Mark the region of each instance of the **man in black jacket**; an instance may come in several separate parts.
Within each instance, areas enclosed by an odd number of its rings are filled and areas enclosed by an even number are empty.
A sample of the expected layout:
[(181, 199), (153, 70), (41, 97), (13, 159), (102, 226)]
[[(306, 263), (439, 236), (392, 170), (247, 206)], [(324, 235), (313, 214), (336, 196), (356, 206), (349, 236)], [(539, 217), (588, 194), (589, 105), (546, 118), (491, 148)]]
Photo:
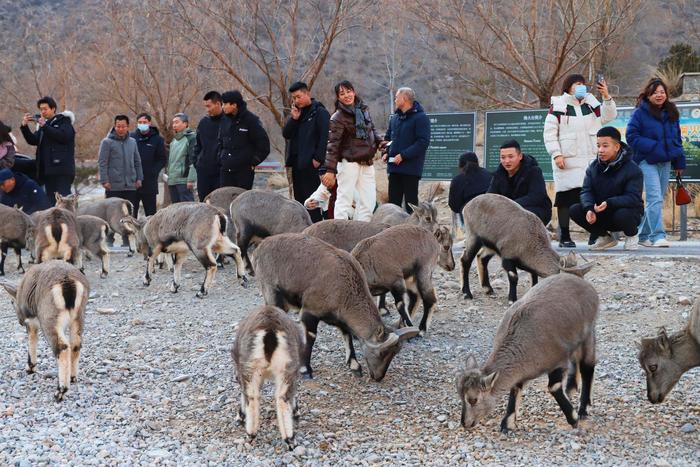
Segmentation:
[(546, 187), (542, 171), (533, 157), (522, 153), (518, 142), (514, 140), (509, 140), (500, 145), (500, 159), (501, 163), (494, 173), (488, 192), (503, 195), (516, 202), (522, 207), (538, 216), (546, 226), (551, 219), (552, 211), (552, 205), (546, 191)]
[[(289, 89), (293, 102), (291, 115), (283, 129), (283, 137), (288, 140), (287, 149), (286, 166), (292, 168), (292, 175), (294, 199), (303, 204), (314, 192), (320, 184), (319, 168), (324, 163), (328, 138), (330, 115), (323, 105), (311, 97), (310, 92), (306, 83), (296, 82)], [(313, 222), (318, 222), (322, 220), (322, 214), (319, 208), (308, 210)]]
[(134, 206), (135, 214), (139, 212), (139, 205), (143, 204), (145, 215), (148, 216), (155, 214), (156, 210), (156, 202), (158, 191), (158, 177), (160, 172), (165, 166), (167, 162), (167, 154), (163, 137), (159, 134), (159, 130), (154, 126), (152, 126), (152, 118), (150, 114), (144, 112), (138, 115), (137, 120), (137, 130), (131, 133), (131, 137), (136, 140), (138, 149), (140, 155), (143, 174), (142, 186), (136, 190), (136, 193)]
[[(46, 96), (36, 101), (41, 117), (36, 120), (31, 114), (24, 114), (21, 125), (21, 131), (28, 144), (36, 146), (37, 181), (44, 186), (51, 205), (55, 205), (55, 192), (65, 196), (71, 194), (71, 188), (75, 175), (75, 157), (74, 153), (75, 133), (73, 126), (73, 116), (71, 112), (56, 113), (57, 105), (53, 98)], [(28, 126), (33, 120), (39, 127), (36, 132), (32, 132)]]
[(216, 91), (208, 91), (203, 98), (207, 114), (200, 121), (197, 128), (196, 144), (195, 153), (197, 161), (195, 168), (197, 172), (197, 190), (200, 203), (210, 193), (220, 187), (220, 180), (219, 149), (218, 145), (220, 125), (224, 117), (221, 95)]
[(224, 117), (221, 123), (219, 141), (219, 162), (221, 166), (220, 177), (220, 186), (235, 186), (247, 189), (252, 189), (254, 178), (254, 168), (266, 158), (270, 151), (270, 144), (268, 136), (258, 117), (247, 109), (247, 105), (239, 91), (229, 91), (222, 94)]
[(631, 250), (639, 248), (637, 233), (644, 211), (642, 198), (643, 176), (641, 169), (633, 162), (631, 152), (628, 146), (621, 142), (621, 136), (618, 130), (612, 127), (602, 127), (597, 134), (598, 156), (589, 166), (586, 172), (580, 197), (581, 202), (572, 206), (570, 210), (572, 220), (592, 234), (598, 236), (596, 243), (591, 246), (591, 250), (601, 250), (613, 247), (619, 243), (610, 233), (621, 231), (626, 235), (625, 249)]

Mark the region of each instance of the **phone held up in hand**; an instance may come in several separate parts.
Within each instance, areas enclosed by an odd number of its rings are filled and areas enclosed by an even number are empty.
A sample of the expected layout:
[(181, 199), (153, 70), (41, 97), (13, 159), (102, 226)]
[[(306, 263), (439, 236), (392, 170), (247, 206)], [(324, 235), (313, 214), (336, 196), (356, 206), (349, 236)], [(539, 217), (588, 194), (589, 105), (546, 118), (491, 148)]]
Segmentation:
[(604, 81), (605, 80), (604, 75), (602, 72), (598, 71), (596, 74), (596, 83), (598, 84), (602, 84)]

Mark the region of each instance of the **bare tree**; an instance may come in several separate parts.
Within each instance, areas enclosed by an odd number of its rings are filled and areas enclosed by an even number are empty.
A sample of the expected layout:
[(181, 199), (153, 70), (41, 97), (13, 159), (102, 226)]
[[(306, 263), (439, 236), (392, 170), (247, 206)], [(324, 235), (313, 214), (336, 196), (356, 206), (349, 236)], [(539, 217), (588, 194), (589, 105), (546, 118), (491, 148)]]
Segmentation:
[(163, 14), (172, 15), (179, 24), (181, 30), (204, 55), (191, 60), (207, 69), (224, 72), (245, 92), (267, 109), (277, 125), (283, 126), (291, 104), (287, 89), (292, 82), (303, 79), (311, 88), (324, 68), (330, 51), (337, 38), (351, 27), (360, 22), (360, 16), (369, 3), (362, 0), (271, 0), (263, 2), (255, 0), (173, 0), (173, 9), (162, 9)]
[(90, 72), (93, 85), (105, 104), (121, 112), (128, 111), (133, 114), (145, 111), (151, 113), (167, 142), (173, 138), (171, 119), (175, 113), (192, 110), (195, 102), (199, 103), (203, 87), (202, 73), (196, 62), (200, 59), (201, 51), (192, 48), (187, 38), (175, 32), (175, 24), (171, 16), (160, 14), (149, 6), (145, 10), (134, 2), (118, 2), (111, 0), (107, 7), (105, 32), (92, 48), (95, 62)]
[[(441, 0), (425, 10), (419, 3), (410, 8), (422, 20), (436, 39), (436, 44), (449, 51), (456, 64), (455, 70), (461, 80), (484, 98), (498, 106), (535, 107), (546, 107), (557, 83), (567, 74), (580, 71), (596, 61), (596, 54), (611, 46), (635, 21), (640, 11), (641, 0), (621, 0), (602, 4), (593, 0), (518, 0), (504, 1), (486, 0)], [(598, 53), (599, 66), (604, 66), (605, 54)]]

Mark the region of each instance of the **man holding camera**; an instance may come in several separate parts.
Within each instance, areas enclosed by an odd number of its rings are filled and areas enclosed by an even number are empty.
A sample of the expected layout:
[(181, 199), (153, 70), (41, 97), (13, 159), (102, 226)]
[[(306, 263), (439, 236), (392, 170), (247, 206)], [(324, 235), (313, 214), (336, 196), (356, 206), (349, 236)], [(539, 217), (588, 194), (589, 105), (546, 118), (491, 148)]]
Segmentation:
[[(71, 186), (75, 177), (75, 159), (74, 148), (75, 142), (74, 117), (72, 112), (57, 113), (57, 104), (53, 98), (46, 96), (38, 100), (37, 103), (40, 113), (35, 115), (25, 114), (21, 124), (21, 131), (27, 143), (37, 147), (36, 155), (37, 181), (44, 186), (50, 203), (55, 205), (55, 192), (65, 196), (71, 194)], [(36, 122), (39, 128), (33, 133), (29, 128), (29, 122)]]
[(413, 212), (411, 205), (418, 205), (418, 188), (424, 165), (426, 152), (430, 142), (430, 121), (419, 102), (415, 101), (415, 93), (411, 88), (403, 87), (396, 92), (395, 101), (396, 109), (389, 122), (388, 128), (383, 145), (388, 148), (383, 160), (387, 162), (389, 202), (401, 206), (405, 203), (405, 209), (409, 214)]

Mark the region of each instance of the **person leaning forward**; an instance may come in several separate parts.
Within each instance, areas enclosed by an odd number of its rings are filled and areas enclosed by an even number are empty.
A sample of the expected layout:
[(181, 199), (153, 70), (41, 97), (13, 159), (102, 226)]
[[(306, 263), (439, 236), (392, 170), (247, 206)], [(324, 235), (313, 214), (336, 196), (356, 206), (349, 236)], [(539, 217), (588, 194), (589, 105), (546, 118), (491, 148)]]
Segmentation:
[(629, 147), (621, 141), (620, 131), (612, 127), (604, 127), (597, 132), (598, 157), (588, 167), (584, 180), (579, 203), (571, 206), (571, 217), (576, 223), (592, 234), (598, 236), (596, 243), (591, 246), (591, 250), (601, 250), (613, 247), (618, 243), (611, 233), (621, 231), (626, 235), (625, 249), (631, 250), (638, 248), (638, 226), (645, 210), (642, 199), (643, 181), (643, 172), (632, 159), (632, 153)]

